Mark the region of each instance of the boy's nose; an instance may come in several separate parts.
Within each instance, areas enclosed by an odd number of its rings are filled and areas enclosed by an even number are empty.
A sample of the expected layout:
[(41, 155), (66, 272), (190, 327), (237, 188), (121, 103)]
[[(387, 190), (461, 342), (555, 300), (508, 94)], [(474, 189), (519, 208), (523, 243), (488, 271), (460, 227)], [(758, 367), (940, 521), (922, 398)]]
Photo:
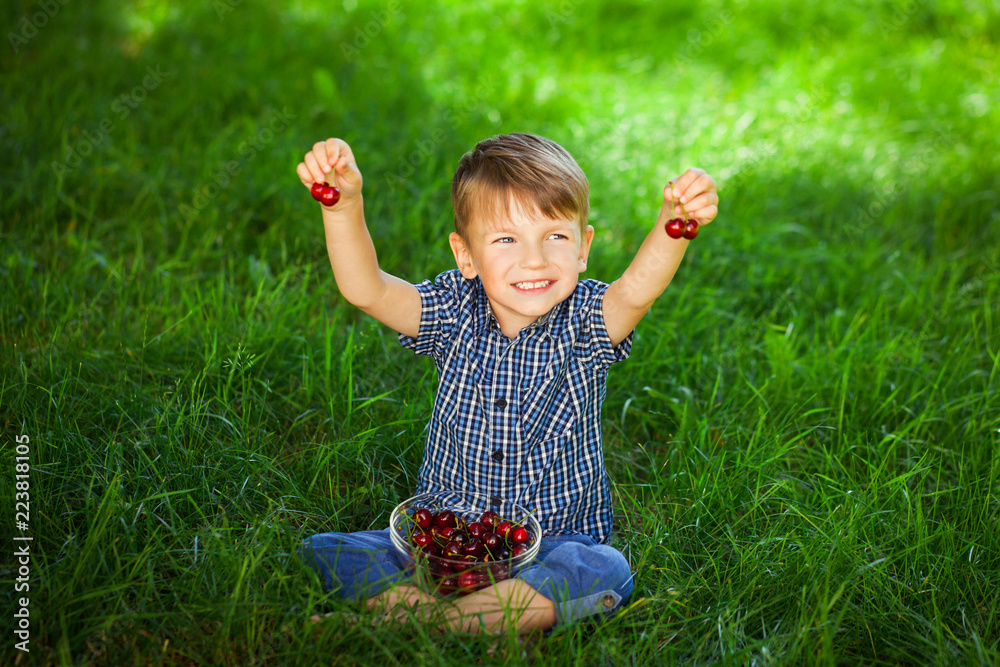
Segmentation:
[(531, 269), (543, 267), (548, 263), (540, 247), (529, 245), (525, 249), (521, 258), (521, 267)]

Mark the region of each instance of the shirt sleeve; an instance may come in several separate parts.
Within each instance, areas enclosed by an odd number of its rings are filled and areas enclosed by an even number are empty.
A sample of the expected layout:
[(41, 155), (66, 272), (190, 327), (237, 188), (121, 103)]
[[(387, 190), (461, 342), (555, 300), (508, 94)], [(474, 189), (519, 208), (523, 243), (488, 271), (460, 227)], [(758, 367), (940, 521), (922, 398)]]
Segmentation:
[(403, 347), (411, 350), (416, 354), (440, 358), (449, 346), (466, 289), (465, 280), (457, 269), (439, 274), (434, 280), (425, 280), (415, 285), (421, 299), (421, 317), (417, 336), (413, 337), (399, 334), (399, 342)]
[(630, 354), (634, 330), (616, 345), (612, 345), (604, 317), (603, 300), (609, 285), (595, 280), (584, 280), (578, 286), (581, 302), (574, 318), (580, 333), (573, 351), (586, 367), (606, 369), (615, 363), (626, 359)]

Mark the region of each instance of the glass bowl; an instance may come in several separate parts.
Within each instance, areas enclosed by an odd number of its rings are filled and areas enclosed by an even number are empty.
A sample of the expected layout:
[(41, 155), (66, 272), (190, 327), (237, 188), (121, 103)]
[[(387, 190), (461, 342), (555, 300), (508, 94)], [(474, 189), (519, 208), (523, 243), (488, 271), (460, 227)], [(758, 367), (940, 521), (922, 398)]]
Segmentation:
[[(398, 504), (390, 516), (390, 537), (394, 546), (414, 570), (418, 585), (442, 595), (464, 595), (509, 578), (532, 561), (538, 554), (541, 543), (541, 528), (536, 518), (526, 508), (509, 501), (494, 504), (489, 495), (463, 491), (443, 491), (416, 495)], [(493, 511), (497, 517), (487, 517), (488, 523), (480, 521), (486, 511)], [(426, 526), (428, 517), (418, 510), (428, 510), (432, 523)], [(459, 542), (460, 552), (455, 551), (454, 542)], [(464, 538), (459, 539), (455, 532), (464, 532)], [(490, 539), (490, 533), (500, 540)], [(449, 511), (455, 518), (446, 516)]]

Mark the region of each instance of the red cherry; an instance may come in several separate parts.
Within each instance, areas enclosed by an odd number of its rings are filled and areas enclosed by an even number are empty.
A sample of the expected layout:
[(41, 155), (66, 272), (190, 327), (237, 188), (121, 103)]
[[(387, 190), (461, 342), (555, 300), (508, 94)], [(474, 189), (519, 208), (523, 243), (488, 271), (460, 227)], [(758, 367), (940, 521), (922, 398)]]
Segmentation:
[(699, 227), (698, 223), (693, 220), (687, 222), (684, 234), (683, 233), (684, 238), (689, 239), (693, 239), (697, 236), (699, 231)]
[(430, 511), (425, 508), (421, 508), (414, 513), (413, 518), (416, 524), (422, 529), (426, 530), (430, 528), (433, 522), (433, 517)]
[(451, 541), (444, 546), (442, 554), (445, 558), (454, 559), (459, 558), (463, 555), (462, 550), (462, 545), (456, 541)]
[(505, 579), (509, 576), (508, 566), (504, 563), (495, 563), (489, 566), (489, 571), (497, 582)]
[(480, 516), (479, 522), (485, 525), (491, 529), (495, 527), (499, 522), (499, 517), (496, 512), (492, 511), (486, 511)]
[(485, 548), (482, 541), (477, 538), (472, 538), (462, 546), (462, 551), (465, 555), (479, 558), (485, 554)]
[(530, 534), (527, 529), (522, 526), (518, 526), (511, 531), (510, 539), (517, 544), (523, 544), (529, 542), (531, 538)]
[(515, 558), (527, 551), (527, 546), (524, 544), (519, 544), (511, 550), (510, 558)]
[(425, 550), (429, 545), (433, 544), (433, 538), (430, 533), (418, 532), (412, 536), (411, 541), (414, 546)]
[(478, 522), (473, 522), (468, 525), (468, 531), (469, 535), (473, 537), (482, 538), (488, 531), (487, 526), (482, 523)]
[(449, 510), (443, 510), (438, 516), (436, 520), (437, 525), (442, 528), (453, 527), (457, 527), (457, 519), (454, 513)]
[(672, 238), (678, 239), (685, 235), (686, 225), (685, 221), (680, 218), (675, 218), (668, 221), (665, 225), (665, 232)]
[(324, 186), (321, 192), (321, 203), (325, 206), (330, 207), (334, 205), (339, 201), (340, 195), (339, 189), (333, 186)]
[(321, 195), (324, 188), (326, 184), (322, 182), (315, 182), (311, 188), (311, 195), (315, 201), (321, 201)]
[(481, 538), (484, 545), (492, 554), (496, 555), (504, 546), (504, 539), (495, 533), (488, 533)]
[(456, 591), (458, 588), (457, 576), (442, 575), (438, 580), (438, 589), (439, 593), (448, 594)]
[(501, 521), (497, 526), (495, 532), (506, 540), (510, 532), (512, 527), (510, 523), (506, 521)]
[(482, 586), (487, 581), (479, 572), (473, 571), (466, 571), (458, 574), (456, 583), (460, 593), (468, 593), (473, 591)]

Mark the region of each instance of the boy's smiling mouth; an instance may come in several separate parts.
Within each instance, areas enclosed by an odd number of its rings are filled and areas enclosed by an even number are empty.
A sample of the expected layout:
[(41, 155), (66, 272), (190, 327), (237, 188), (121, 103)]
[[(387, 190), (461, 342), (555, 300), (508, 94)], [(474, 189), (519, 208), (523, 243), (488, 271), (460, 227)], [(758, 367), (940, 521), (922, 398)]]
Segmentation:
[(514, 283), (514, 287), (523, 291), (534, 291), (543, 289), (551, 285), (553, 281), (547, 280), (542, 280), (533, 282), (529, 281)]

